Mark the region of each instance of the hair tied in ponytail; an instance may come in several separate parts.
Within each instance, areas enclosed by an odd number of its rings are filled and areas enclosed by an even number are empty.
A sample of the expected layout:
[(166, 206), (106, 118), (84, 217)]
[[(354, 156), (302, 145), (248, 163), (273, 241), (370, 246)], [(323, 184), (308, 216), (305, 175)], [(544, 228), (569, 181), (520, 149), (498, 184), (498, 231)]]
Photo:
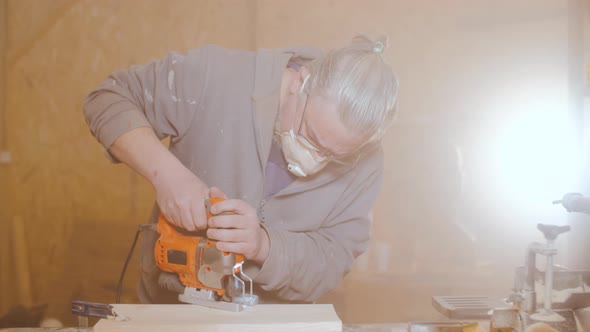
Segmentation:
[(384, 48), (384, 44), (382, 42), (378, 41), (377, 41), (374, 46), (373, 48), (373, 52), (379, 54), (383, 52)]

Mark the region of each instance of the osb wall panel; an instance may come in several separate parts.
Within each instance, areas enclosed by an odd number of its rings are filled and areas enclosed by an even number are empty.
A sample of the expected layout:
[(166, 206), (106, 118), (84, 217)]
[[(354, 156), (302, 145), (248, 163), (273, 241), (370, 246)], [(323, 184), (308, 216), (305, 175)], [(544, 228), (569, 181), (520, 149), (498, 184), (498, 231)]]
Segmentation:
[(337, 311), (350, 322), (372, 321), (376, 322), (441, 319), (431, 305), (431, 295), (507, 294), (512, 287), (513, 267), (522, 264), (524, 248), (530, 239), (537, 237), (536, 222), (557, 222), (546, 215), (527, 215), (515, 204), (502, 206), (496, 193), (491, 193), (493, 171), (490, 146), (484, 145), (493, 141), (503, 120), (511, 117), (514, 107), (497, 107), (497, 103), (506, 100), (506, 106), (515, 98), (506, 87), (507, 82), (519, 86), (529, 86), (536, 83), (526, 81), (533, 75), (543, 72), (554, 79), (553, 85), (534, 86), (541, 93), (549, 91), (558, 99), (566, 89), (567, 53), (567, 2), (550, 0), (517, 2), (505, 0), (492, 2), (459, 0), (441, 2), (436, 0), (408, 1), (372, 0), (313, 1), (259, 0), (257, 14), (257, 46), (276, 47), (287, 43), (329, 48), (344, 45), (357, 33), (386, 34), (390, 43), (383, 56), (394, 68), (400, 80), (399, 119), (384, 139), (386, 172), (383, 189), (374, 210), (373, 238), (370, 249), (333, 297), (338, 298)]
[(78, 0), (54, 0), (48, 1), (44, 0), (40, 1), (36, 0), (5, 0), (7, 9), (10, 14), (8, 18), (8, 28), (7, 45), (10, 53), (8, 56), (10, 62), (24, 53), (39, 39), (62, 17), (63, 13), (78, 2)]
[[(362, 258), (366, 262), (359, 265), (346, 279), (343, 286), (331, 296), (336, 299), (336, 311), (350, 322), (378, 322), (438, 319), (442, 318), (430, 306), (430, 297), (435, 294), (453, 294), (453, 284), (446, 278), (438, 278), (432, 274), (454, 274), (452, 270), (457, 268), (458, 250), (449, 243), (442, 244), (440, 239), (447, 238), (452, 231), (452, 204), (460, 187), (460, 176), (455, 154), (446, 129), (431, 122), (434, 110), (442, 111), (435, 103), (441, 98), (442, 90), (433, 88), (448, 71), (439, 65), (442, 61), (447, 66), (453, 63), (453, 28), (440, 12), (451, 11), (435, 1), (393, 1), (379, 0), (360, 3), (354, 0), (336, 1), (307, 1), (299, 2), (260, 0), (258, 9), (257, 32), (259, 46), (272, 47), (281, 45), (285, 39), (297, 44), (310, 44), (324, 49), (346, 45), (355, 34), (366, 33), (373, 37), (382, 34), (387, 34), (389, 46), (383, 56), (392, 65), (401, 83), (399, 124), (393, 127), (385, 138), (386, 164), (385, 182), (379, 201), (374, 210), (374, 228), (370, 251)], [(322, 34), (300, 33), (303, 25), (307, 31), (321, 30)], [(310, 11), (297, 11), (300, 6), (315, 8)], [(420, 246), (430, 241), (431, 246)], [(268, 26), (277, 26), (271, 32)], [(474, 273), (462, 270), (472, 277)], [(427, 90), (428, 96), (420, 95)]]
[[(9, 191), (8, 185), (9, 177), (9, 168), (5, 166), (0, 166), (0, 202), (6, 202), (0, 204), (0, 271), (10, 271), (13, 266), (11, 261), (12, 255), (10, 251), (8, 220), (11, 215), (8, 207)], [(2, 27), (0, 31), (0, 126), (0, 149), (4, 149), (6, 144), (6, 134), (4, 130), (6, 124), (4, 123), (5, 87), (5, 68), (4, 63), (6, 44), (6, 28), (7, 24), (6, 5), (6, 0), (0, 0), (0, 27)], [(5, 289), (13, 283), (12, 273), (0, 273), (0, 291)], [(0, 297), (0, 312), (3, 308), (7, 308), (12, 302), (11, 293), (4, 296)]]
[[(327, 300), (336, 302), (338, 314), (347, 322), (439, 319), (430, 306), (430, 295), (460, 293), (499, 295), (509, 291), (513, 265), (521, 260), (520, 245), (527, 245), (515, 231), (510, 234), (494, 224), (498, 216), (485, 200), (470, 200), (467, 194), (484, 191), (488, 188), (463, 186), (463, 200), (476, 206), (463, 206), (462, 221), (490, 231), (490, 235), (475, 244), (459, 227), (455, 196), (461, 188), (462, 177), (453, 143), (460, 142), (471, 167), (467, 180), (486, 176), (485, 169), (473, 169), (482, 162), (480, 147), (471, 143), (482, 137), (483, 106), (489, 97), (474, 83), (493, 76), (507, 65), (493, 56), (498, 49), (515, 50), (512, 70), (535, 55), (534, 50), (560, 50), (562, 45), (556, 42), (563, 30), (556, 15), (563, 12), (563, 1), (498, 1), (493, 3), (458, 0), (443, 4), (433, 0), (416, 1), (360, 0), (325, 1), (227, 0), (25, 1), (11, 0), (10, 41), (10, 67), (7, 74), (9, 140), (15, 163), (4, 169), (9, 178), (10, 193), (0, 204), (10, 207), (11, 215), (21, 216), (26, 224), (35, 303), (50, 303), (49, 313), (74, 324), (68, 312), (71, 299), (113, 302), (118, 274), (137, 225), (145, 221), (153, 199), (151, 187), (123, 166), (112, 166), (102, 155), (102, 149), (90, 135), (80, 112), (83, 96), (112, 70), (163, 56), (169, 50), (183, 51), (210, 42), (239, 48), (274, 47), (296, 44), (328, 48), (345, 44), (357, 32), (386, 32), (391, 42), (384, 56), (395, 68), (402, 84), (399, 122), (385, 139), (386, 153), (385, 187), (374, 210), (374, 237), (369, 254), (359, 261), (357, 268)], [(132, 261), (124, 292), (124, 301), (135, 301), (134, 286), (138, 271)], [(2, 298), (17, 298), (12, 289), (2, 284)], [(484, 81), (489, 87), (503, 83), (500, 79)], [(498, 248), (497, 241), (510, 245)], [(516, 224), (519, 219), (504, 218)], [(523, 27), (518, 22), (531, 23)]]
[[(49, 303), (48, 314), (73, 324), (69, 309), (70, 301), (76, 299), (114, 303), (114, 293), (120, 270), (137, 225), (145, 222), (153, 201), (153, 193), (149, 184), (121, 165), (112, 165), (104, 158), (102, 149), (90, 134), (82, 115), (82, 103), (86, 94), (113, 70), (164, 56), (169, 50), (184, 51), (211, 42), (230, 47), (252, 49), (254, 40), (253, 9), (247, 1), (142, 1), (11, 1), (10, 18), (11, 63), (7, 73), (8, 137), (14, 161), (9, 167), (11, 196), (2, 205), (10, 206), (12, 215), (21, 216), (26, 226), (32, 278), (33, 303)], [(127, 277), (123, 301), (135, 301), (136, 264), (132, 262)], [(14, 298), (13, 306), (21, 300), (3, 283), (2, 296)]]

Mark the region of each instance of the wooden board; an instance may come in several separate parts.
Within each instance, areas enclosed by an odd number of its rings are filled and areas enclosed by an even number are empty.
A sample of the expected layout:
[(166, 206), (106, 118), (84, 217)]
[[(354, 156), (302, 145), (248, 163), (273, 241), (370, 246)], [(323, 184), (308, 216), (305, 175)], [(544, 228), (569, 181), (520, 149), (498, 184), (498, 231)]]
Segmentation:
[(192, 305), (175, 304), (171, 305), (149, 305), (119, 304), (114, 306), (116, 312), (129, 318), (127, 321), (113, 321), (102, 319), (94, 327), (94, 332), (132, 332), (139, 331), (143, 332), (160, 331), (172, 332), (197, 331), (213, 331), (217, 332), (230, 331), (316, 331), (320, 332), (335, 331), (342, 331), (342, 323), (331, 304), (262, 304), (247, 308), (242, 312), (232, 312)]

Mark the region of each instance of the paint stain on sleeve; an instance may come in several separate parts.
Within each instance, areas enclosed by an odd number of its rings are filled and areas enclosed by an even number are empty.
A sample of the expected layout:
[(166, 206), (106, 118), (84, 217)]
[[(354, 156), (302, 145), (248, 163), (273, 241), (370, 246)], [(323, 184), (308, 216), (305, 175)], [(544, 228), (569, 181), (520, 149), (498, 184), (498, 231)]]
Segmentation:
[(151, 103), (153, 103), (154, 100), (153, 97), (147, 89), (148, 88), (144, 88), (144, 95), (147, 101)]
[(170, 70), (168, 74), (168, 86), (170, 91), (174, 90), (173, 89), (174, 79), (174, 75), (175, 75), (173, 70)]

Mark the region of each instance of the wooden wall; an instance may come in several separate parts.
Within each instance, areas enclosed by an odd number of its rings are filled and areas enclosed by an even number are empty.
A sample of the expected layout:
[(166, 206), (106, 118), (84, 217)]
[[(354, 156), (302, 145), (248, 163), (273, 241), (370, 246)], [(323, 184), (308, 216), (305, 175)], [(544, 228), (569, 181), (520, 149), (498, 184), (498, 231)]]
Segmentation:
[[(164, 56), (168, 50), (184, 51), (213, 41), (227, 46), (250, 49), (254, 46), (254, 9), (248, 1), (134, 1), (8, 0), (7, 5), (8, 14), (7, 61), (7, 94), (8, 144), (14, 163), (2, 168), (3, 181), (6, 173), (8, 180), (2, 198), (2, 209), (10, 209), (1, 222), (6, 227), (12, 216), (20, 216), (26, 230), (31, 278), (32, 299), (23, 302), (49, 303), (49, 314), (73, 322), (68, 314), (70, 302), (75, 299), (112, 303), (120, 270), (138, 224), (145, 222), (153, 201), (153, 192), (148, 183), (121, 165), (112, 165), (104, 158), (102, 149), (90, 134), (81, 112), (84, 96), (113, 70)], [(19, 281), (12, 278), (2, 285), (3, 309), (23, 301), (21, 294), (15, 294), (10, 284)], [(133, 261), (126, 280), (123, 301), (135, 301), (135, 282), (139, 273)], [(10, 243), (10, 233), (2, 233), (2, 238)], [(8, 269), (2, 269), (2, 276), (10, 274)]]
[[(567, 6), (564, 0), (480, 1), (305, 0), (301, 1), (271, 0), (0, 0), (6, 7), (6, 73), (6, 148), (12, 153), (13, 163), (0, 166), (0, 313), (17, 304), (49, 303), (48, 314), (73, 325), (68, 303), (75, 299), (112, 303), (120, 269), (138, 224), (145, 222), (155, 195), (148, 183), (123, 166), (110, 164), (85, 125), (81, 110), (84, 95), (112, 71), (163, 56), (169, 50), (183, 51), (209, 43), (246, 49), (303, 45), (327, 48), (343, 45), (357, 32), (386, 33), (391, 44), (385, 55), (401, 80), (400, 120), (385, 139), (387, 172), (383, 192), (374, 211), (374, 235), (370, 250), (337, 290), (327, 295), (322, 301), (333, 302), (345, 322), (375, 322), (440, 319), (430, 304), (430, 295), (473, 294), (505, 295), (510, 290), (513, 266), (521, 263), (522, 251), (529, 240), (538, 238), (533, 225), (562, 212), (533, 213), (505, 204), (490, 179), (490, 146), (500, 124), (515, 110), (497, 101), (516, 98), (511, 92), (530, 85), (533, 78), (541, 74), (552, 79), (534, 81), (534, 88), (557, 99), (567, 98)], [(136, 262), (132, 262), (126, 279), (123, 302), (135, 302)], [(14, 230), (24, 229), (27, 255), (20, 258), (25, 264), (15, 264)], [(12, 270), (17, 265), (31, 277), (28, 284)], [(513, 101), (519, 106), (530, 106), (521, 99)]]

